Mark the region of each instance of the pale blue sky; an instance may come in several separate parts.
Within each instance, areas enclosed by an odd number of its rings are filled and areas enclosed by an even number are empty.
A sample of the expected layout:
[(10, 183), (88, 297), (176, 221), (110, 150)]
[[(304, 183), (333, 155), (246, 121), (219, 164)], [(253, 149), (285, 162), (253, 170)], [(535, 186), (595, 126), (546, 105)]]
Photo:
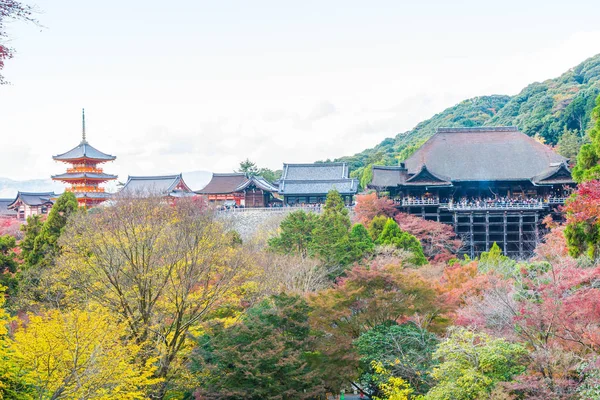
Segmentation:
[(282, 162), (306, 162), (352, 154), (406, 129), (465, 98), (490, 94), (514, 94), (528, 83), (554, 77), (600, 51), (600, 1), (348, 1), (126, 1), (36, 0), (43, 28), (19, 23), (10, 24), (11, 45), (17, 49), (16, 57), (8, 62), (3, 74), (13, 85), (0, 87), (0, 176), (18, 179), (45, 177), (64, 168), (51, 160), (51, 155), (69, 150), (80, 141), (80, 107), (86, 107), (89, 142), (119, 158), (106, 169), (121, 175), (158, 174), (193, 170), (230, 171), (246, 156), (264, 166), (280, 169)]

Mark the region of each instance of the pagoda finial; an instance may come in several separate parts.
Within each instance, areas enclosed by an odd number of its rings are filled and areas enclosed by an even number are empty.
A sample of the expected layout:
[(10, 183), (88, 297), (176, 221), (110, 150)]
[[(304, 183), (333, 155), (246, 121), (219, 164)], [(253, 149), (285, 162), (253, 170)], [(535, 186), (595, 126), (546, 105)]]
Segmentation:
[(82, 143), (87, 143), (86, 139), (85, 122), (85, 111), (83, 107), (82, 112)]

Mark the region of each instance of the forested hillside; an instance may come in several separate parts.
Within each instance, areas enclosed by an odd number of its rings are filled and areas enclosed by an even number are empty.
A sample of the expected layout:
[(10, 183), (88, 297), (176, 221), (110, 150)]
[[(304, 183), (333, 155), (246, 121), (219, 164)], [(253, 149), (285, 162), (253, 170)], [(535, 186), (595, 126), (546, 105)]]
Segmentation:
[(532, 83), (515, 96), (497, 95), (478, 97), (466, 100), (420, 123), (410, 131), (400, 133), (393, 138), (386, 139), (376, 146), (354, 155), (343, 157), (336, 161), (347, 161), (353, 171), (353, 176), (361, 178), (361, 185), (368, 183), (370, 176), (370, 166), (374, 164), (383, 165), (395, 165), (398, 161), (407, 157), (426, 140), (433, 135), (437, 127), (464, 127), (500, 125), (514, 125), (530, 136), (538, 136), (548, 144), (556, 145), (565, 131), (574, 131), (583, 140), (589, 128), (590, 115), (595, 99), (600, 92), (600, 53), (566, 72), (559, 77), (541, 82)]

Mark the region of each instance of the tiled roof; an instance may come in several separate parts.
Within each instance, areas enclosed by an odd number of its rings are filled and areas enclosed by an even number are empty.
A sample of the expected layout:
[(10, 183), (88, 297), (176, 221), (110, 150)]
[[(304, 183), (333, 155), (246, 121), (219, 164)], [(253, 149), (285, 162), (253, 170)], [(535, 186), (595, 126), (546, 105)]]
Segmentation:
[(29, 206), (38, 206), (46, 204), (52, 204), (52, 198), (56, 197), (56, 194), (53, 192), (18, 192), (16, 198), (6, 207), (12, 208), (20, 201)]
[[(177, 197), (182, 197), (184, 193), (192, 193), (183, 180), (182, 174), (176, 175), (154, 176), (129, 176), (127, 182), (119, 192), (120, 194), (128, 196), (145, 196), (153, 194), (166, 195)], [(177, 186), (182, 183), (184, 187), (184, 190), (176, 190)]]
[(306, 180), (302, 181), (294, 180), (286, 180), (282, 182), (279, 188), (279, 193), (285, 195), (308, 194), (326, 194), (332, 190), (336, 190), (342, 194), (356, 194), (358, 189), (358, 179), (340, 179), (338, 180), (314, 180), (310, 181)]
[(402, 166), (375, 166), (375, 164), (372, 168), (373, 174), (373, 178), (368, 187), (392, 187), (397, 186), (404, 183), (407, 179), (406, 168)]
[(433, 175), (447, 177), (451, 182), (464, 181), (504, 181), (529, 180), (546, 170), (551, 164), (567, 162), (565, 158), (556, 153), (551, 149), (519, 131), (514, 127), (480, 127), (476, 128), (439, 128), (437, 133), (433, 136), (409, 158), (405, 162), (409, 176), (418, 173), (424, 164)]
[(264, 178), (260, 176), (255, 176), (249, 178), (243, 183), (234, 190), (239, 191), (243, 190), (252, 185), (254, 185), (258, 188), (264, 191), (271, 192), (277, 192), (279, 189)]
[(16, 216), (17, 212), (16, 211), (12, 209), (8, 209), (8, 206), (12, 203), (13, 203), (14, 199), (0, 199), (0, 216)]
[(65, 173), (57, 175), (50, 177), (55, 180), (83, 179), (84, 178), (89, 179), (108, 180), (112, 180), (117, 179), (116, 175), (107, 174), (103, 173), (94, 173), (85, 172), (81, 173)]
[(76, 160), (84, 158), (96, 160), (107, 161), (115, 160), (116, 157), (102, 152), (98, 150), (85, 141), (82, 141), (79, 145), (65, 153), (53, 156), (53, 160), (62, 161)]
[(315, 163), (313, 164), (284, 164), (283, 171), (282, 180), (335, 180), (347, 178), (349, 177), (349, 171), (346, 163)]
[(196, 192), (199, 194), (224, 194), (233, 193), (237, 191), (239, 187), (246, 183), (248, 179), (244, 173), (214, 173), (210, 182), (202, 189)]
[(531, 180), (535, 184), (545, 185), (560, 184), (568, 184), (574, 182), (572, 178), (571, 173), (566, 163), (559, 164), (554, 164), (538, 175)]

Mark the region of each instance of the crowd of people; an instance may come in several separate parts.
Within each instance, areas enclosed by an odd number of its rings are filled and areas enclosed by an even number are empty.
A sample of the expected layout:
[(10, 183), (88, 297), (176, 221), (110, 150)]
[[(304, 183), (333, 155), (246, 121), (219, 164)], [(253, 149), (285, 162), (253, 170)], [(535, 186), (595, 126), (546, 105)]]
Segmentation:
[(447, 205), (452, 208), (500, 208), (522, 206), (534, 207), (552, 203), (559, 203), (565, 200), (563, 197), (558, 197), (549, 195), (545, 196), (529, 196), (518, 195), (514, 196), (477, 197), (470, 197), (464, 196), (457, 198), (441, 198), (433, 196), (424, 196), (420, 197), (414, 196), (410, 196), (393, 200), (398, 204), (408, 205), (413, 204), (442, 204)]

